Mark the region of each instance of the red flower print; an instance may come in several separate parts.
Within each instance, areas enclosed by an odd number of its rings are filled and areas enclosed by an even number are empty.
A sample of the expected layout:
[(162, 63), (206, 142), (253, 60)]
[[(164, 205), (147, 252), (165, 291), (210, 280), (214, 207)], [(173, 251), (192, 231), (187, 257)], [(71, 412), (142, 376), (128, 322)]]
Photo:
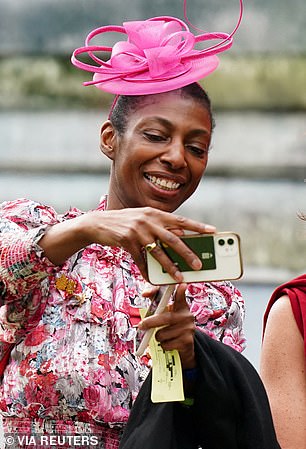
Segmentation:
[(40, 325), (36, 327), (34, 331), (27, 335), (24, 342), (25, 346), (37, 346), (47, 339), (49, 333), (48, 333), (45, 325)]

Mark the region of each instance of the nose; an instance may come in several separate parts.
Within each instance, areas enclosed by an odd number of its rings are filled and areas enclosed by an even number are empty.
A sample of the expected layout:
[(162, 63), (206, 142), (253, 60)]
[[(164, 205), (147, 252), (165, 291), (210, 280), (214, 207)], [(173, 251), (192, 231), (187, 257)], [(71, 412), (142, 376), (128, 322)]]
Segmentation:
[(163, 153), (160, 157), (161, 162), (162, 162), (173, 169), (179, 169), (184, 168), (187, 166), (187, 162), (185, 158), (186, 155), (185, 150), (184, 143), (178, 140), (177, 141), (173, 141), (166, 147), (164, 152)]

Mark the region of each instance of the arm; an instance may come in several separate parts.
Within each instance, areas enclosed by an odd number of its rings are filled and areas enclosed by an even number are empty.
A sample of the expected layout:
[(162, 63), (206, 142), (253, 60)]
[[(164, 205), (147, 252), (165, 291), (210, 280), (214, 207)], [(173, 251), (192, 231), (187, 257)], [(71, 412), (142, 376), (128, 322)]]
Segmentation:
[(273, 418), (280, 445), (284, 449), (300, 449), (305, 446), (306, 436), (306, 374), (304, 344), (303, 339), (298, 329), (293, 315), (289, 298), (287, 296), (283, 296), (276, 301), (272, 308), (268, 317), (262, 349), (260, 372), (267, 391), (272, 411)]
[[(45, 255), (56, 265), (60, 265), (69, 257), (79, 250), (88, 245), (94, 243), (110, 246), (122, 247), (131, 254), (135, 262), (138, 266), (143, 276), (147, 279), (146, 263), (143, 249), (146, 244), (160, 240), (168, 244), (185, 259), (187, 263), (195, 269), (200, 269), (202, 265), (197, 256), (178, 238), (187, 230), (200, 233), (211, 233), (215, 231), (214, 227), (170, 213), (147, 207), (142, 208), (99, 211), (90, 212), (71, 220), (57, 224), (48, 229), (40, 243)], [(178, 271), (176, 266), (167, 256), (158, 245), (151, 253), (178, 282), (182, 281), (182, 274)]]
[[(144, 208), (113, 210), (102, 211), (98, 210), (84, 214), (80, 212), (73, 214), (64, 221), (53, 209), (28, 200), (18, 200), (13, 202), (4, 203), (0, 208), (0, 295), (4, 298), (9, 293), (17, 298), (28, 293), (51, 273), (56, 271), (68, 258), (83, 248), (92, 243), (111, 246), (123, 247), (131, 254), (144, 277), (147, 276), (145, 258), (143, 248), (146, 244), (159, 239), (169, 244), (191, 265), (200, 269), (202, 263), (187, 246), (178, 237), (186, 230), (197, 232), (214, 232), (214, 227), (179, 216), (150, 208)], [(152, 253), (176, 280), (182, 281), (182, 274), (158, 246)]]

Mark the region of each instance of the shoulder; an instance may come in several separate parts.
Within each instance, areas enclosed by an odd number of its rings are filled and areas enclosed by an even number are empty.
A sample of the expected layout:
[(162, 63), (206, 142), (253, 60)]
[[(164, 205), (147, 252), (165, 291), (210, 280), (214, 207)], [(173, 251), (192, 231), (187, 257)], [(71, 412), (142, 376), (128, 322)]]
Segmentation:
[(299, 330), (293, 314), (289, 297), (283, 294), (272, 306), (268, 316), (263, 340), (262, 353), (262, 360), (265, 368), (274, 369), (275, 374), (280, 372), (285, 369), (290, 372), (295, 363), (299, 361), (304, 362), (304, 345), (303, 338)]
[(270, 310), (268, 315), (266, 329), (266, 333), (273, 329), (274, 330), (285, 328), (291, 328), (297, 327), (295, 322), (291, 305), (288, 295), (283, 295), (275, 301)]
[(283, 294), (273, 305), (268, 315), (261, 354), (260, 369), (260, 374), (266, 388), (269, 398), (273, 414), (274, 420), (280, 443), (284, 443), (286, 447), (299, 448), (304, 446), (306, 431), (305, 423), (306, 415), (306, 379), (305, 374), (306, 366), (304, 346), (303, 338), (298, 328), (294, 318), (289, 297)]
[(298, 339), (302, 339), (302, 335), (300, 333), (296, 322), (293, 313), (290, 300), (287, 295), (283, 295), (275, 301), (270, 310), (267, 319), (264, 337), (264, 341), (269, 338), (275, 342), (279, 340), (282, 341), (288, 339), (288, 343), (292, 342), (292, 338)]

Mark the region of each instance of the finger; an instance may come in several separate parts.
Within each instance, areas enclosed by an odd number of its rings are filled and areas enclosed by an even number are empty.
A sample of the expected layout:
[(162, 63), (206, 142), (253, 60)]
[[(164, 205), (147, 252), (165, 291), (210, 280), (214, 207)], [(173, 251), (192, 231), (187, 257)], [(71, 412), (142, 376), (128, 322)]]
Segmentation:
[(129, 251), (135, 263), (138, 267), (144, 279), (148, 281), (148, 275), (147, 268), (146, 259), (145, 255), (143, 251), (138, 249), (132, 249)]
[(153, 209), (154, 213), (153, 214), (151, 209), (148, 209), (147, 212), (150, 216), (151, 224), (153, 219), (155, 224), (161, 224), (164, 228), (173, 229), (179, 229), (191, 231), (198, 233), (212, 233), (216, 232), (216, 227), (212, 225), (194, 220), (190, 218), (184, 216), (171, 213), (159, 210)]
[(153, 298), (157, 293), (159, 289), (159, 286), (157, 286), (147, 283), (144, 288), (143, 293), (142, 291), (142, 296), (145, 297)]
[(172, 308), (174, 312), (177, 312), (185, 309), (189, 310), (189, 306), (186, 300), (186, 294), (187, 284), (183, 283), (178, 285), (175, 294), (173, 306)]
[(170, 326), (174, 328), (181, 329), (186, 325), (188, 328), (189, 326), (193, 327), (194, 323), (194, 317), (189, 310), (187, 303), (186, 302), (185, 309), (181, 308), (179, 312), (174, 312), (165, 310), (163, 313), (158, 314), (145, 318), (140, 322), (138, 326), (140, 330), (145, 330), (149, 329), (153, 327), (158, 328), (166, 326)]
[(156, 333), (156, 338), (159, 342), (163, 342), (173, 340), (177, 340), (178, 339), (183, 342), (190, 343), (193, 339), (194, 331), (195, 333), (194, 321), (192, 316), (186, 316), (182, 322), (177, 322), (176, 324), (162, 327)]
[[(164, 229), (159, 232), (159, 239), (164, 244), (170, 247), (179, 255), (184, 259), (191, 269), (198, 270), (202, 268), (202, 263), (198, 256), (183, 242), (181, 238), (170, 231)], [(175, 265), (169, 258), (163, 249), (159, 247), (155, 247), (151, 253), (161, 264), (161, 259), (164, 267), (166, 270), (168, 266), (173, 270)], [(166, 263), (166, 266), (163, 264)]]
[(191, 316), (182, 323), (178, 323), (173, 326), (166, 326), (158, 330), (155, 336), (156, 340), (160, 343), (164, 350), (176, 349), (185, 354), (190, 356), (193, 351), (194, 339), (195, 328), (194, 323)]
[(138, 324), (138, 328), (141, 330), (147, 330), (151, 328), (156, 328), (164, 326), (168, 326), (172, 324), (172, 320), (171, 313), (169, 312), (163, 312), (165, 313), (156, 314), (152, 316), (145, 318)]
[(180, 229), (192, 231), (198, 233), (215, 233), (216, 231), (216, 227), (212, 225), (200, 222), (180, 215), (176, 215), (172, 214), (172, 223), (167, 225), (168, 228)]
[(165, 229), (168, 230), (178, 236), (181, 237), (185, 235), (185, 233), (183, 229), (174, 228), (168, 227), (166, 225)]
[(170, 259), (162, 248), (158, 245), (157, 245), (150, 253), (161, 265), (166, 272), (178, 283), (182, 282), (184, 280), (183, 275), (178, 269), (174, 262)]

